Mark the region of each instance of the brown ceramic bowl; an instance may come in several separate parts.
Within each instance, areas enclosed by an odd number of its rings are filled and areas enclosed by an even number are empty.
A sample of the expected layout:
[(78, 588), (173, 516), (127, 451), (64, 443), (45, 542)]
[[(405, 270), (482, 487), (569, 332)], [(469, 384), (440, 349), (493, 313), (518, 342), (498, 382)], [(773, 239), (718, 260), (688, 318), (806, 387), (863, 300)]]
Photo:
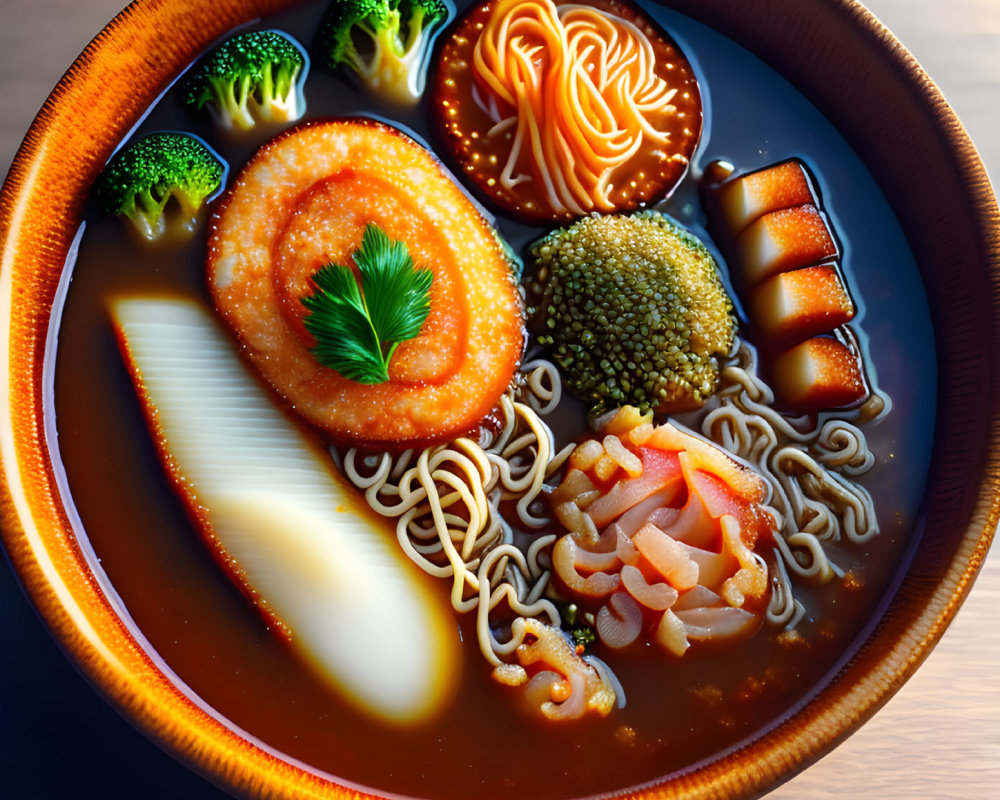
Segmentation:
[[(872, 16), (852, 0), (806, 3), (799, 0), (755, 0), (752, 5), (721, 0), (674, 0), (672, 6), (740, 42), (790, 80), (837, 126), (882, 187), (913, 250), (925, 284), (935, 331), (939, 372), (937, 429), (924, 509), (926, 531), (895, 596), (859, 652), (807, 706), (744, 747), (641, 794), (648, 798), (736, 798), (758, 795), (825, 754), (871, 716), (906, 681), (935, 644), (961, 604), (987, 551), (998, 517), (997, 401), (1000, 337), (1000, 216), (982, 165), (959, 122), (916, 63)], [(143, 647), (143, 638), (100, 587), (85, 552), (72, 535), (46, 444), (48, 408), (42, 370), (56, 285), (80, 221), (87, 191), (117, 142), (184, 65), (228, 28), (289, 4), (280, 0), (140, 0), (114, 20), (76, 61), (37, 118), (11, 170), (0, 200), (2, 255), (0, 302), (7, 334), (3, 369), (2, 468), (3, 545), (26, 591), (52, 633), (85, 676), (145, 732), (180, 759), (233, 792), (252, 797), (352, 797), (356, 794), (238, 735), (179, 690)]]

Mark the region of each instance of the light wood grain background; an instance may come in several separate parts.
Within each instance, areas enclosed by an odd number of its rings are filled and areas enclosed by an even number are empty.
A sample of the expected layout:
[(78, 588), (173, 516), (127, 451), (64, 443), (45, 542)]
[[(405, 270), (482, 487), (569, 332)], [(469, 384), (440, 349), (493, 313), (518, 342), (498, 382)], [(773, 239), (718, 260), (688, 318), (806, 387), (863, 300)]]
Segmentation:
[[(917, 674), (867, 725), (827, 757), (767, 796), (771, 800), (820, 800), (824, 798), (987, 800), (1000, 798), (1000, 552), (994, 549), (958, 618)], [(0, 709), (0, 796), (13, 800), (81, 796), (100, 790), (104, 797), (184, 798), (221, 798), (217, 790), (178, 767), (101, 706), (88, 687), (65, 665), (16, 589), (8, 567), (0, 566)], [(1000, 2), (996, 0), (869, 0), (868, 7), (903, 41), (941, 88), (977, 144), (996, 185), (1000, 170)], [(0, 176), (5, 174), (24, 133), (48, 93), (75, 56), (120, 7), (124, 0), (0, 0)]]

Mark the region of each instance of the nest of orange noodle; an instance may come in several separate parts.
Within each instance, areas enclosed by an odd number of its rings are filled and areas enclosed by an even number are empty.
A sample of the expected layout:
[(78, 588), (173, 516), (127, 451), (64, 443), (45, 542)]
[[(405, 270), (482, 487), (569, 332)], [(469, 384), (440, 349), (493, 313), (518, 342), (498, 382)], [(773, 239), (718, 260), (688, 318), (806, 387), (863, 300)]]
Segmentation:
[(594, 212), (608, 213), (643, 207), (665, 198), (685, 175), (702, 131), (702, 102), (694, 71), (677, 45), (632, 3), (602, 0), (587, 5), (547, 0), (495, 0), (472, 6), (442, 46), (431, 88), (431, 122), (464, 173), (490, 201), (523, 219), (536, 222), (562, 221)]

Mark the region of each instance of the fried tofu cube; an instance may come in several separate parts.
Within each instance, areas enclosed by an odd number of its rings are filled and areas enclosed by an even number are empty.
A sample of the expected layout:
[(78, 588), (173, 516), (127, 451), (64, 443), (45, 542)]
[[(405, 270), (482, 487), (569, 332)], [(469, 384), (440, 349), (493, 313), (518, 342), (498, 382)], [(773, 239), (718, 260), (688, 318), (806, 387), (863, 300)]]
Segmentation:
[(767, 213), (748, 226), (738, 237), (738, 244), (742, 279), (745, 286), (752, 287), (773, 274), (816, 264), (836, 257), (838, 250), (825, 220), (814, 205), (807, 204)]
[(836, 268), (830, 265), (820, 265), (776, 274), (765, 280), (754, 289), (750, 296), (749, 309), (751, 318), (765, 336), (776, 346), (784, 346), (799, 342), (821, 333), (828, 332), (852, 319), (855, 313), (854, 305), (845, 288)]
[(739, 233), (749, 224), (765, 213), (815, 202), (813, 193), (803, 165), (796, 160), (788, 160), (729, 180), (719, 189), (719, 205), (729, 230), (735, 235)]
[(777, 397), (783, 404), (798, 410), (809, 411), (846, 406), (863, 398), (867, 391), (863, 377), (860, 356), (854, 349), (831, 337), (821, 336), (811, 338), (783, 352), (773, 360), (773, 387)]

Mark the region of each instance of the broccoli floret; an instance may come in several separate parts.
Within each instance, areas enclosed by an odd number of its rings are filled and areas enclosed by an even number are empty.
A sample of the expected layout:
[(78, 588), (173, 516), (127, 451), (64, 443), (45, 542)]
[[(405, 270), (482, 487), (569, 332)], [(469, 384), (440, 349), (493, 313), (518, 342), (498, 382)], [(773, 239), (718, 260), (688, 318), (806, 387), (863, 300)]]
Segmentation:
[(434, 38), (451, 14), (451, 7), (441, 0), (337, 0), (330, 5), (321, 22), (316, 42), (316, 53), (331, 69), (344, 66), (355, 72), (366, 89), (382, 99), (400, 105), (414, 105), (423, 94), (426, 76), (426, 62)]
[[(191, 135), (177, 132), (157, 132), (138, 140), (119, 151), (106, 166), (97, 185), (97, 200), (104, 211), (128, 220), (145, 240), (154, 241), (169, 233), (190, 234), (196, 226), (200, 207), (221, 187), (227, 168), (225, 163), (201, 140)], [(168, 214), (167, 204), (173, 197), (179, 210)]]
[(249, 130), (258, 122), (289, 122), (299, 119), (305, 112), (305, 102), (302, 88), (308, 71), (308, 59), (303, 49), (289, 35), (273, 30), (257, 30), (239, 34), (223, 42), (193, 69), (184, 82), (181, 92), (182, 102), (199, 110), (206, 106), (218, 124), (227, 129)]
[(736, 325), (732, 304), (721, 282), (714, 259), (702, 242), (661, 213), (645, 211), (634, 214), (584, 218), (567, 228), (554, 231), (533, 246), (534, 271), (529, 285), (532, 321), (539, 342), (550, 349), (553, 360), (561, 367), (568, 389), (591, 405), (591, 416), (627, 404), (664, 413), (696, 408), (715, 392), (720, 361), (733, 347)]

